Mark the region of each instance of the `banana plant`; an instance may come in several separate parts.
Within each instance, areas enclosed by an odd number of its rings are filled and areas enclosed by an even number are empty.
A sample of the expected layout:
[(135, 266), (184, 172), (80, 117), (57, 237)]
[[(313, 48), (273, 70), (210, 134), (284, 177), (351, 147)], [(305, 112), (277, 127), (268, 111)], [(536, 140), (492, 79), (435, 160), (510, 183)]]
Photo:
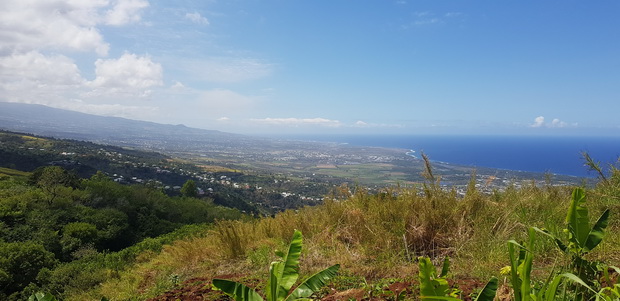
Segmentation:
[(556, 300), (559, 288), (563, 280), (566, 278), (574, 281), (579, 278), (572, 274), (568, 273), (557, 275), (551, 279), (554, 273), (552, 272), (549, 278), (540, 288), (535, 291), (532, 290), (531, 281), (531, 275), (533, 259), (534, 256), (533, 251), (536, 231), (534, 227), (528, 228), (528, 242), (526, 246), (520, 244), (513, 240), (509, 240), (508, 244), (510, 263), (510, 279), (513, 289), (514, 301), (552, 301)]
[(452, 297), (452, 300), (458, 300), (451, 289), (446, 278), (449, 271), (449, 257), (445, 258), (443, 263), (441, 273), (438, 275), (435, 267), (429, 257), (420, 257), (418, 258), (420, 289), (420, 294), (422, 298), (426, 298), (429, 300), (440, 300), (433, 297)]
[(571, 202), (567, 213), (565, 234), (567, 232), (567, 239), (568, 243), (563, 242), (560, 238), (552, 234), (548, 231), (534, 227), (534, 230), (552, 238), (561, 251), (571, 256), (572, 260), (571, 266), (576, 274), (583, 280), (589, 282), (590, 279), (594, 279), (597, 269), (596, 264), (592, 263), (585, 259), (585, 255), (592, 250), (602, 242), (609, 221), (610, 209), (604, 211), (591, 228), (589, 221), (589, 214), (588, 210), (585, 206), (586, 199), (584, 190), (580, 187), (573, 190)]
[[(331, 278), (335, 276), (340, 266), (337, 264), (323, 270), (310, 277), (289, 294), (289, 292), (299, 277), (299, 260), (302, 248), (302, 232), (295, 230), (290, 244), (287, 253), (275, 252), (281, 259), (271, 263), (269, 271), (269, 278), (267, 282), (265, 294), (267, 301), (310, 300), (311, 295), (325, 285)], [(264, 301), (264, 299), (254, 290), (238, 282), (222, 279), (213, 279), (213, 286), (234, 298), (237, 301)]]
[[(419, 257), (419, 270), (420, 292), (421, 298), (425, 300), (437, 300), (460, 301), (461, 299), (457, 298), (455, 290), (451, 289), (447, 280), (447, 275), (449, 271), (449, 259), (447, 256), (444, 260), (440, 274), (438, 275), (435, 267), (429, 257)], [(475, 301), (492, 301), (495, 297), (498, 284), (498, 278), (493, 277), (485, 286), (474, 300)]]

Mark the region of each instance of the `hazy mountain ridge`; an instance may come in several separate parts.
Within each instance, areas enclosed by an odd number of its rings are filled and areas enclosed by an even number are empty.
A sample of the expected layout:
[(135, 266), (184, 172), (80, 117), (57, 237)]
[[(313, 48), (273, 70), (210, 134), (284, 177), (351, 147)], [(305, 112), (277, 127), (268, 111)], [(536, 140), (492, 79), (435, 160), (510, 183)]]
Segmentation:
[(0, 102), (0, 127), (10, 130), (30, 132), (34, 134), (58, 136), (65, 138), (92, 140), (116, 140), (124, 138), (145, 138), (149, 136), (169, 136), (180, 140), (193, 138), (197, 136), (205, 136), (216, 141), (239, 135), (211, 130), (196, 129), (180, 125), (168, 125), (151, 122), (134, 120), (118, 117), (101, 116), (48, 107), (43, 105)]
[[(330, 181), (336, 178), (359, 182), (369, 185), (391, 185), (399, 183), (415, 183), (423, 180), (420, 174), (424, 167), (422, 161), (407, 155), (405, 149), (353, 146), (336, 143), (281, 140), (263, 138), (210, 130), (192, 128), (181, 125), (167, 125), (115, 117), (105, 117), (52, 108), (40, 105), (0, 102), (0, 128), (8, 130), (31, 133), (39, 135), (90, 141), (98, 143), (152, 150), (187, 159), (198, 165), (207, 165), (214, 164), (240, 170), (253, 170), (262, 173), (276, 173), (284, 175), (293, 175), (304, 179), (319, 178)], [(514, 180), (544, 180), (543, 174), (476, 167), (478, 179), (484, 185), (492, 177), (499, 186), (506, 186)], [(442, 183), (449, 185), (466, 185), (469, 181), (473, 167), (433, 162), (434, 167), (442, 174)], [(555, 179), (564, 182), (576, 182), (579, 178), (559, 176)]]

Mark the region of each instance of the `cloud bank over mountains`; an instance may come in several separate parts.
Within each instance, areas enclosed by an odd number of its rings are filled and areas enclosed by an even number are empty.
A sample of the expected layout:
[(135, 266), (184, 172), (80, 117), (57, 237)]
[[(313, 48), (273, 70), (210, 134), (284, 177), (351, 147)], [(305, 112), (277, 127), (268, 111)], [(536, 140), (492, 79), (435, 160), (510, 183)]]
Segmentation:
[[(140, 42), (138, 37), (128, 43), (114, 43), (108, 39), (116, 40), (120, 37), (111, 33), (127, 30), (149, 32), (155, 29), (151, 21), (144, 20), (143, 15), (151, 5), (145, 0), (37, 1), (33, 0), (4, 0), (0, 5), (0, 101), (32, 103), (96, 114), (148, 120), (166, 121), (165, 114), (176, 110), (183, 118), (171, 118), (169, 122), (178, 122), (183, 119), (217, 118), (223, 107), (231, 107), (241, 111), (253, 101), (252, 97), (215, 86), (211, 89), (191, 88), (178, 79), (167, 78), (167, 70), (175, 69), (177, 61), (189, 73), (194, 72), (199, 80), (229, 83), (264, 77), (270, 73), (270, 67), (250, 57), (242, 58), (230, 57), (184, 58), (174, 62), (152, 56), (147, 52), (136, 52), (130, 44)], [(178, 21), (184, 19), (197, 26), (208, 26), (210, 21), (195, 10), (177, 16)], [(197, 114), (190, 107), (210, 104), (202, 110), (203, 114)], [(161, 61), (168, 63), (166, 67)]]

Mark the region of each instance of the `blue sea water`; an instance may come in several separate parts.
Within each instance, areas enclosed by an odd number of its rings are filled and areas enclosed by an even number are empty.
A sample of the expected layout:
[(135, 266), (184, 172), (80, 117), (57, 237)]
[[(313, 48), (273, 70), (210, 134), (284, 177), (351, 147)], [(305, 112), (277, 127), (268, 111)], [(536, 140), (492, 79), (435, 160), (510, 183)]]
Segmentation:
[(610, 164), (616, 164), (620, 155), (620, 137), (576, 137), (554, 136), (423, 136), (401, 135), (308, 135), (294, 137), (301, 140), (324, 141), (346, 143), (352, 145), (410, 149), (419, 157), (420, 152), (424, 152), (431, 160), (464, 165), (536, 172), (546, 172), (584, 177), (594, 177), (597, 175), (584, 166), (584, 161), (581, 153), (585, 151), (596, 161), (601, 161), (601, 166), (606, 167)]

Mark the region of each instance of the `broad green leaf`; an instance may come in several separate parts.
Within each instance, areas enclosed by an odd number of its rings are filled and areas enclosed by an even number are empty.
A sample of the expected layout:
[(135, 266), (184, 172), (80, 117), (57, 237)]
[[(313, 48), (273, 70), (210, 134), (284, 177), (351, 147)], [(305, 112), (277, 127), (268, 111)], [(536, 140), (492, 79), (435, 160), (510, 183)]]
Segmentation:
[(448, 292), (449, 288), (448, 284), (446, 280), (442, 278), (438, 278), (436, 274), (436, 270), (430, 259), (426, 257), (419, 257), (419, 269), (420, 291), (420, 296), (446, 296)]
[(446, 277), (449, 271), (450, 263), (449, 257), (445, 257), (445, 258), (443, 262), (441, 273), (439, 277)]
[(306, 298), (310, 297), (313, 293), (319, 290), (332, 278), (336, 275), (341, 265), (336, 264), (317, 273), (312, 276), (305, 281), (300, 285), (290, 294), (286, 300), (297, 300), (302, 298)]
[(435, 289), (432, 283), (432, 279), (434, 278), (434, 274), (436, 273), (435, 268), (429, 258), (423, 257), (419, 257), (419, 270), (420, 292), (421, 296), (437, 296)]
[(547, 301), (553, 301), (557, 298), (556, 297), (557, 290), (560, 284), (563, 277), (562, 275), (557, 275), (550, 284), (546, 288), (544, 292), (544, 300)]
[(581, 285), (585, 287), (589, 290), (593, 292), (597, 295), (599, 295), (598, 292), (597, 292), (593, 289), (580, 278), (577, 276), (571, 273), (565, 273), (560, 275), (561, 276), (566, 278)]
[(608, 222), (610, 210), (608, 209), (604, 211), (590, 231), (584, 246), (584, 251), (587, 252), (591, 250), (597, 246), (602, 240), (604, 235), (604, 229), (608, 226)]
[[(522, 251), (524, 250), (524, 247), (520, 245), (520, 244), (513, 240), (509, 240), (508, 244), (510, 263), (511, 271), (510, 269), (511, 276), (510, 278), (515, 298), (515, 300), (520, 301), (521, 299), (521, 280), (518, 275), (518, 268), (520, 264)], [(515, 249), (515, 245), (517, 248), (519, 249)]]
[(220, 279), (212, 279), (213, 286), (234, 298), (237, 301), (263, 301), (263, 299), (257, 292), (250, 288), (240, 283), (228, 280)]
[(271, 263), (269, 271), (269, 278), (267, 282), (266, 290), (265, 294), (268, 301), (274, 301), (278, 300), (279, 280), (276, 274), (276, 270), (282, 270), (284, 263), (280, 261), (276, 261)]
[(584, 247), (590, 231), (588, 215), (588, 209), (584, 206), (585, 202), (585, 191), (581, 188), (577, 188), (573, 190), (571, 202), (567, 214), (566, 222), (569, 232), (569, 240), (578, 248), (582, 248)]
[(299, 276), (299, 262), (302, 249), (302, 234), (299, 230), (295, 230), (287, 253), (283, 260), (283, 265), (277, 267), (275, 276), (278, 278), (279, 287), (277, 295), (279, 300), (284, 300), (292, 286), (295, 284)]
[(476, 297), (475, 301), (493, 301), (496, 295), (496, 293), (498, 286), (498, 280), (496, 277), (492, 277), (482, 290), (478, 296)]

